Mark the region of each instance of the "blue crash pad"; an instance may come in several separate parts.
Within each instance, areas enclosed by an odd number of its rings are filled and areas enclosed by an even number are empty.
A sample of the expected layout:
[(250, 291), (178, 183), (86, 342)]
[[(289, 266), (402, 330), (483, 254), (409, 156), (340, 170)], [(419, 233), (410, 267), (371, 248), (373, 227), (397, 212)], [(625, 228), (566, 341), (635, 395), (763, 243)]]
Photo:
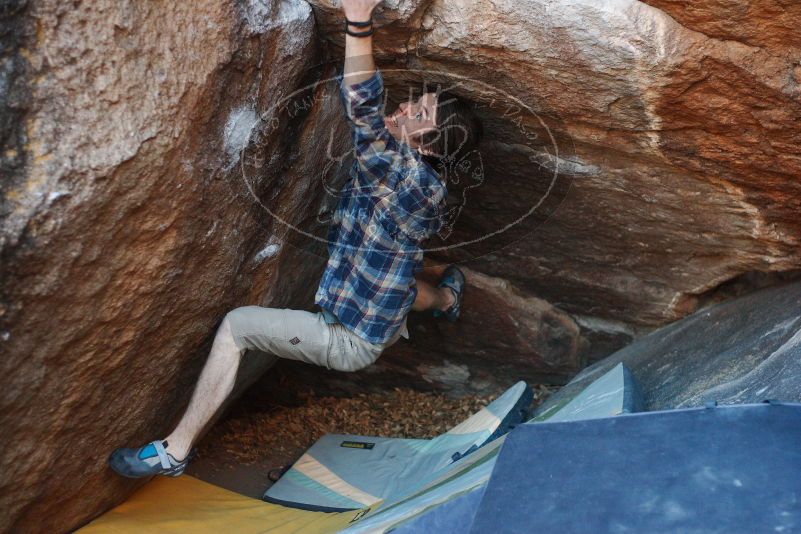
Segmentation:
[[(436, 532), (440, 534), (462, 534), (468, 531), (487, 481), (494, 467), (495, 461), (505, 436), (453, 464), (435, 479), (409, 493), (393, 495), (379, 508), (357, 523), (342, 532), (350, 534), (361, 534), (381, 532), (403, 523), (395, 532)], [(627, 368), (620, 364), (596, 380), (582, 391), (537, 417), (534, 421), (565, 421), (614, 416), (635, 411), (641, 406), (641, 398), (636, 383)]]
[(801, 405), (776, 403), (640, 413), (602, 419), (521, 425), (510, 433), (498, 457), (472, 526), (472, 533), (569, 532), (641, 532), (656, 533), (699, 532), (744, 533), (801, 531)]
[(392, 530), (392, 534), (407, 534), (430, 533), (444, 534), (448, 533), (457, 534), (468, 532), (486, 487), (482, 485), (443, 504), (433, 507), (425, 513)]

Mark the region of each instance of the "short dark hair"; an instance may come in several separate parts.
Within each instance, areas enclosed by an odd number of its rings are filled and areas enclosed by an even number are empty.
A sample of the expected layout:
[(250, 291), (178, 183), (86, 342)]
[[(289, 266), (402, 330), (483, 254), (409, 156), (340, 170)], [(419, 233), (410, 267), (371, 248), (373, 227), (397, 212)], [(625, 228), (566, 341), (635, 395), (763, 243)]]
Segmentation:
[(458, 97), (448, 92), (439, 92), (437, 101), (436, 122), (437, 130), (424, 133), (420, 136), (421, 146), (426, 149), (432, 159), (440, 161), (444, 160), (453, 161), (460, 158), (475, 148), (483, 136), (483, 128), (481, 123), (467, 103)]

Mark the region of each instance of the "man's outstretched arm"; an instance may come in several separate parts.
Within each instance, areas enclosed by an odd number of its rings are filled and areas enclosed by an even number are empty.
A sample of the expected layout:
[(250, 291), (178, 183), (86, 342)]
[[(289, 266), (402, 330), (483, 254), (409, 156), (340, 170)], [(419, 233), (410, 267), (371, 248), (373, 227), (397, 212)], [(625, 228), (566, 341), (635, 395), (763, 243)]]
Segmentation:
[[(346, 42), (345, 59), (343, 72), (345, 85), (352, 85), (369, 79), (375, 73), (375, 66), (372, 47), (372, 36), (358, 37), (346, 34)], [(370, 20), (374, 9), (382, 0), (342, 0), (342, 9), (345, 16), (349, 21), (361, 22)], [(349, 30), (355, 33), (361, 33), (371, 30), (373, 26), (359, 27), (348, 25)]]
[[(387, 154), (392, 148), (393, 139), (384, 123), (383, 88), (383, 81), (374, 61), (372, 47), (372, 36), (354, 36), (346, 34), (346, 50), (340, 90), (346, 118), (352, 127), (355, 158), (362, 170), (362, 178), (368, 181), (385, 178), (392, 160)], [(373, 10), (382, 0), (342, 0), (343, 13), (348, 20), (354, 22), (366, 22), (371, 20)], [(372, 26), (360, 26), (348, 25), (349, 30), (355, 33), (364, 33), (372, 30)]]

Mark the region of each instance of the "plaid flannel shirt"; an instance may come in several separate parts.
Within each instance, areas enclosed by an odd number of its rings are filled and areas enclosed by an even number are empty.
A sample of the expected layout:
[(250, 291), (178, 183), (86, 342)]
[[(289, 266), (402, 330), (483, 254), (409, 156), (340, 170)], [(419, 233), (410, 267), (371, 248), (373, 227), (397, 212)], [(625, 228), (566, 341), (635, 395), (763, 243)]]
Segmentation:
[(389, 340), (402, 325), (416, 297), (415, 274), (423, 268), (421, 242), (435, 234), (441, 228), (447, 190), (435, 170), (423, 160), (416, 150), (392, 137), (383, 123), (383, 79), (377, 69), (370, 79), (347, 86), (339, 74), (340, 94), (352, 133), (355, 159), (331, 222), (328, 238), (329, 259), (315, 296), (315, 303), (360, 337), (372, 343), (383, 343)]

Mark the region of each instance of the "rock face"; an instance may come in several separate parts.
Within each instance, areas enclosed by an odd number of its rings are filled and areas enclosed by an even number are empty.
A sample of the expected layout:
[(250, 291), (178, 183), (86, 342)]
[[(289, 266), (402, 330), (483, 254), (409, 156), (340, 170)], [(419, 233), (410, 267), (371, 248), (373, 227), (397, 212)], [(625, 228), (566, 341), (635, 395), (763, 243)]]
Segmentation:
[[(2, 191), (0, 333), (0, 426), (7, 437), (0, 452), (0, 530), (55, 531), (71, 529), (119, 501), (137, 485), (111, 476), (102, 463), (109, 449), (166, 432), (188, 397), (215, 327), (227, 310), (238, 305), (309, 306), (325, 253), (323, 234), (334, 191), (348, 164), (348, 139), (335, 92), (325, 83), (342, 50), (341, 20), (332, 1), (252, 0), (159, 4), (104, 0), (67, 4), (53, 0), (11, 0), (0, 3), (0, 162)], [(450, 169), (451, 229), (430, 245), (431, 278), (445, 262), (462, 261), (472, 271), (464, 321), (452, 325), (411, 318), (412, 341), (399, 343), (370, 370), (348, 377), (325, 374), (321, 380), (349, 390), (398, 382), (457, 393), (507, 385), (513, 375), (561, 382), (579, 368), (655, 327), (683, 317), (700, 306), (801, 268), (801, 128), (800, 7), (780, 0), (696, 3), (680, 0), (598, 2), (390, 0), (378, 12), (377, 50), (391, 105), (406, 97), (409, 83), (438, 82), (474, 104), (487, 132), (480, 150)], [(240, 376), (244, 384), (272, 361), (254, 357)]]
[[(656, 327), (689, 314), (700, 306), (791, 276), (801, 263), (801, 181), (801, 68), (797, 63), (799, 44), (794, 28), (801, 22), (801, 8), (776, 2), (635, 2), (508, 2), (387, 1), (375, 18), (382, 26), (376, 39), (390, 101), (404, 99), (410, 85), (436, 82), (474, 103), (486, 129), (480, 163), (452, 176), (448, 195), (460, 207), (452, 233), (431, 245), (432, 274), (444, 263), (458, 261), (497, 282), (491, 288), (479, 281), (470, 285), (466, 320), (453, 326), (413, 316), (411, 343), (398, 342), (363, 378), (325, 374), (291, 365), (292, 372), (321, 387), (348, 389), (398, 381), (455, 392), (496, 389), (518, 378), (562, 379), (574, 370)], [(542, 334), (531, 336), (529, 307), (544, 301), (582, 330), (586, 350), (541, 351)], [(331, 1), (312, 1), (321, 32), (335, 50), (342, 47), (338, 12)], [(564, 336), (557, 332), (553, 345), (575, 347), (583, 341), (563, 345)], [(544, 322), (534, 329), (547, 333)]]
[[(292, 223), (308, 226), (309, 205), (320, 204), (319, 174), (306, 168), (322, 161), (308, 131), (319, 123), (328, 124), (340, 113), (333, 103), (300, 112), (273, 107), (283, 95), (324, 74), (309, 69), (319, 61), (313, 15), (307, 3), (292, 0), (263, 5), (259, 2), (200, 2), (166, 5), (104, 1), (73, 4), (51, 1), (3, 3), (3, 27), (15, 29), (16, 48), (5, 48), (3, 65), (13, 86), (3, 94), (3, 188), (1, 342), (0, 426), (4, 436), (0, 458), (0, 530), (22, 532), (67, 531), (118, 502), (138, 485), (111, 475), (103, 465), (110, 449), (166, 432), (188, 397), (217, 322), (235, 305), (268, 302), (278, 306), (298, 305), (320, 266), (292, 246), (293, 236), (264, 211), (269, 208)], [(250, 377), (270, 363), (269, 358), (255, 361)], [(278, 118), (272, 131), (263, 127)]]
[(548, 399), (538, 411), (544, 411), (583, 388), (622, 361), (630, 368), (643, 394), (647, 410), (658, 410), (701, 406), (710, 401), (716, 401), (722, 404), (757, 403), (767, 399), (801, 403), (801, 282), (791, 284), (767, 289), (699, 311), (688, 317), (651, 333), (580, 373), (574, 380)]
[[(546, 182), (553, 166), (528, 164), (518, 153), (527, 147), (562, 159), (559, 172), (570, 188), (558, 193), (558, 210), (546, 203), (538, 213), (510, 239), (495, 236), (485, 247), (453, 249), (439, 255), (445, 260), (476, 258), (470, 265), (485, 273), (510, 280), (521, 289), (577, 314), (638, 325), (659, 325), (683, 316), (695, 308), (698, 297), (746, 271), (784, 271), (799, 267), (801, 185), (796, 178), (801, 172), (801, 71), (797, 62), (799, 43), (795, 29), (801, 21), (800, 7), (777, 1), (693, 3), (667, 0), (649, 4), (636, 1), (508, 2), (393, 2), (378, 19), (387, 22), (378, 39), (384, 56), (393, 60), (388, 78), (416, 78), (404, 68), (440, 73), (425, 77), (460, 83), (452, 91), (476, 102), (489, 125), (487, 150), (482, 151), (486, 180), (473, 191), (449, 244), (496, 230), (506, 213), (519, 213), (542, 197), (536, 182)], [(339, 44), (335, 12), (328, 2), (312, 2), (328, 38)], [(510, 125), (517, 122), (542, 135), (540, 119), (550, 125), (551, 133), (529, 143)], [(521, 113), (506, 107), (514, 96)]]

